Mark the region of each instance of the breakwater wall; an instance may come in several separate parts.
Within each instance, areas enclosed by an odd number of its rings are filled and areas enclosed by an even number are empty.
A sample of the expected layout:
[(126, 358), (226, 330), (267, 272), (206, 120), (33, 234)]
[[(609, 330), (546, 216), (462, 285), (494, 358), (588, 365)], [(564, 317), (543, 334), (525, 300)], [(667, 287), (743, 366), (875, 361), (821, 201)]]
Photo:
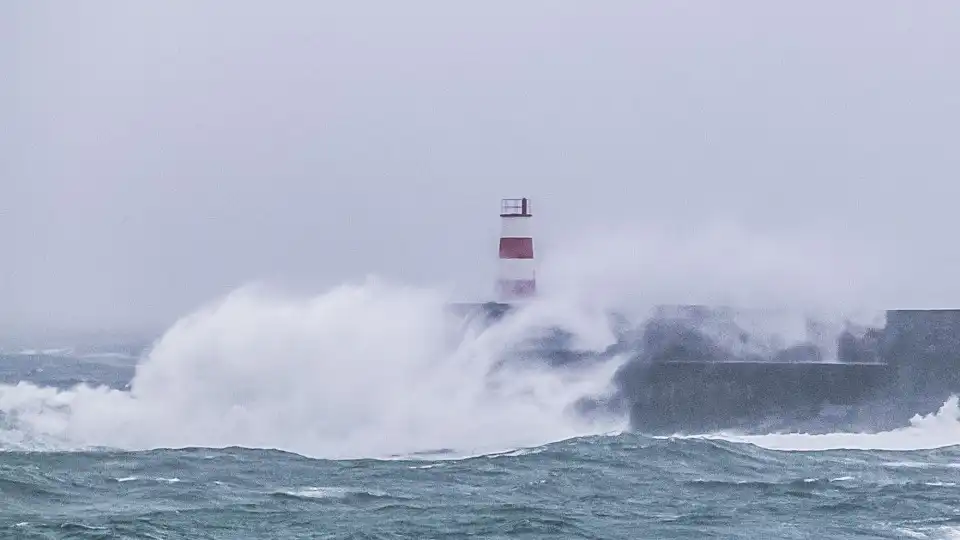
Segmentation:
[[(621, 405), (628, 407), (633, 428), (649, 433), (691, 433), (727, 429), (750, 431), (788, 430), (816, 431), (889, 429), (907, 424), (913, 415), (934, 413), (951, 395), (960, 393), (960, 310), (888, 310), (882, 323), (870, 328), (852, 328), (826, 339), (816, 333), (816, 321), (810, 322), (811, 339), (795, 341), (790, 345), (751, 347), (751, 330), (737, 323), (737, 310), (699, 306), (663, 306), (638, 328), (623, 328), (621, 340), (598, 357), (628, 354), (631, 358), (615, 377)], [(541, 356), (559, 365), (597, 357), (569, 350), (560, 335), (539, 343)], [(509, 305), (492, 303), (459, 306), (461, 313), (476, 312), (490, 324), (511, 313)]]
[(754, 355), (746, 359), (701, 331), (697, 321), (682, 318), (654, 319), (646, 323), (643, 343), (638, 344), (636, 357), (618, 373), (618, 386), (629, 406), (632, 426), (641, 431), (655, 433), (700, 432), (727, 429), (750, 431), (784, 430), (789, 431), (825, 432), (844, 429), (883, 430), (906, 425), (914, 415), (934, 413), (951, 395), (960, 393), (960, 310), (888, 310), (882, 326), (841, 332), (833, 344), (836, 355), (831, 361), (824, 361), (821, 345), (803, 342), (762, 357)]

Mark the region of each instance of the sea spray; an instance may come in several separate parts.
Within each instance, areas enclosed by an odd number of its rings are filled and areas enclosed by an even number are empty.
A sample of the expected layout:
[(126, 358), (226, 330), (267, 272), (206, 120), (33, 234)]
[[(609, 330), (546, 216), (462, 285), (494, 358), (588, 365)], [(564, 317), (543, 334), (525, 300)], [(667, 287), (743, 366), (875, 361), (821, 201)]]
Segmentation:
[(30, 433), (29, 439), (60, 447), (104, 446), (126, 449), (197, 446), (215, 447), (236, 446), (282, 449), (318, 457), (384, 457), (441, 449), (470, 454), (534, 445), (579, 435), (604, 432), (623, 424), (623, 418), (609, 418), (599, 424), (579, 417), (574, 406), (581, 398), (608, 393), (616, 363), (605, 363), (588, 369), (552, 370), (536, 363), (516, 366), (502, 362), (532, 329), (545, 326), (534, 311), (509, 318), (492, 330), (465, 328), (445, 310), (445, 297), (435, 291), (396, 286), (373, 280), (360, 284), (342, 286), (313, 297), (291, 297), (256, 287), (242, 289), (183, 318), (158, 340), (138, 367), (128, 392), (84, 385), (63, 391), (26, 384), (0, 386), (0, 406), (8, 432)]

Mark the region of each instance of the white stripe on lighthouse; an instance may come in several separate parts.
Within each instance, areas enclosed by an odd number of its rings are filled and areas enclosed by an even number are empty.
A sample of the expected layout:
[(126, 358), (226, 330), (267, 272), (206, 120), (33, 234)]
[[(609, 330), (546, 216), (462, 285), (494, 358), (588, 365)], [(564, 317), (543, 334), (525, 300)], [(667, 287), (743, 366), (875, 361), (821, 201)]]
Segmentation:
[(499, 266), (499, 279), (520, 280), (533, 279), (535, 275), (535, 264), (534, 259), (500, 259)]
[(532, 217), (502, 217), (501, 237), (518, 238), (532, 238)]

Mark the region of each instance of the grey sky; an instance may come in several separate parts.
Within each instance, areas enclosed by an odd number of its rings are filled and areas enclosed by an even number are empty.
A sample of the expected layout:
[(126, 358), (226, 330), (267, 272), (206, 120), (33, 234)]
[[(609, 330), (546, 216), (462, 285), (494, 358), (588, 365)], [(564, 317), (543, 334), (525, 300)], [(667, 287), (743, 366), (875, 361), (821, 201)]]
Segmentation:
[(800, 3), (728, 2), (350, 2), (22, 2), (0, 5), (1, 118), (0, 143), (0, 321), (63, 326), (162, 324), (245, 281), (267, 279), (319, 289), (372, 272), (414, 283), (454, 282), (469, 297), (492, 290), (499, 197), (530, 196), (537, 211), (538, 248), (545, 258), (584, 227), (623, 222), (692, 230), (716, 218), (775, 236), (793, 231), (881, 251), (902, 262), (882, 272), (898, 303), (960, 305), (960, 244), (957, 240), (960, 160), (960, 4), (887, 2)]

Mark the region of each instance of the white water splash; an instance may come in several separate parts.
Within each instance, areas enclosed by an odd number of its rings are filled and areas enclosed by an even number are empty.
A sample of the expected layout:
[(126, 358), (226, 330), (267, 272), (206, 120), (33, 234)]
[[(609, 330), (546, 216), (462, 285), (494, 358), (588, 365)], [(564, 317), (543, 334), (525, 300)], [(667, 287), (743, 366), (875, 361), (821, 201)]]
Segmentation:
[(880, 450), (903, 451), (932, 449), (960, 445), (960, 400), (955, 396), (947, 400), (937, 412), (927, 415), (915, 415), (908, 426), (888, 431), (875, 433), (841, 433), (819, 434), (792, 433), (757, 435), (739, 435), (722, 433), (699, 436), (703, 438), (720, 439), (735, 442), (749, 443), (768, 449), (794, 451), (813, 451), (838, 449), (855, 450)]
[[(578, 371), (512, 367), (489, 373), (526, 335), (561, 315), (557, 310), (533, 307), (488, 330), (468, 327), (444, 311), (444, 298), (436, 292), (370, 282), (359, 286), (344, 286), (312, 298), (291, 298), (250, 287), (181, 320), (163, 336), (137, 370), (129, 392), (84, 385), (65, 391), (24, 383), (0, 386), (0, 410), (6, 418), (5, 439), (46, 448), (111, 447), (125, 449), (200, 446), (210, 447), (239, 446), (282, 449), (318, 457), (381, 457), (440, 450), (471, 454), (533, 446), (575, 436), (605, 432), (623, 425), (622, 417), (598, 423), (581, 418), (570, 409), (580, 398), (607, 392), (616, 362)], [(589, 329), (583, 336), (601, 346), (604, 337)]]
[(303, 488), (283, 491), (277, 493), (293, 497), (316, 499), (343, 499), (351, 496), (364, 495), (375, 497), (385, 497), (389, 496), (387, 493), (379, 490), (368, 490), (338, 486), (332, 487), (319, 487), (311, 486)]
[(923, 540), (953, 540), (960, 539), (960, 528), (954, 527), (944, 526), (942, 527), (929, 527), (920, 529), (898, 528), (896, 530), (902, 537)]

